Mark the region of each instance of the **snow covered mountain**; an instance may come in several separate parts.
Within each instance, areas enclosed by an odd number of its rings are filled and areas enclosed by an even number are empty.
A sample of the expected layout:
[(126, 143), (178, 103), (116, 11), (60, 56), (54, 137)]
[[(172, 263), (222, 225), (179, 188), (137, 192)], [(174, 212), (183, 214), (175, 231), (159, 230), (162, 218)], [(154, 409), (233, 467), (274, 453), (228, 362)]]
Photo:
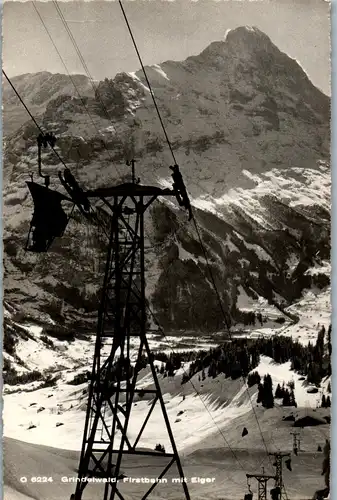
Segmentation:
[[(214, 42), (201, 53), (182, 62), (169, 61), (146, 68), (190, 196), (208, 257), (222, 300), (233, 321), (233, 335), (244, 333), (252, 339), (277, 335), (298, 339), (302, 345), (315, 344), (318, 330), (330, 324), (330, 168), (329, 164), (330, 102), (310, 81), (298, 63), (279, 51), (267, 36), (255, 28), (241, 27), (228, 32), (223, 41)], [(79, 451), (84, 421), (87, 384), (86, 372), (91, 364), (100, 284), (105, 255), (101, 236), (76, 213), (63, 238), (55, 241), (47, 255), (34, 255), (23, 251), (32, 213), (32, 205), (25, 182), (37, 168), (36, 130), (19, 105), (8, 85), (4, 85), (5, 152), (4, 165), (4, 233), (5, 297), (4, 360), (5, 482), (7, 500), (66, 498), (73, 492), (73, 484), (62, 484), (61, 476), (74, 474), (79, 460), (75, 450)], [(304, 376), (292, 370), (291, 360), (277, 362), (263, 353), (255, 369), (262, 376), (270, 373), (274, 385), (292, 383), (299, 409), (287, 409), (278, 400), (270, 410), (257, 405), (257, 384), (247, 391), (239, 378), (233, 380), (224, 373), (202, 377), (202, 371), (192, 374), (190, 382), (182, 384), (183, 375), (192, 364), (188, 361), (171, 377), (158, 374), (173, 431), (188, 475), (216, 476), (216, 484), (191, 486), (193, 498), (242, 498), (246, 472), (255, 472), (262, 463), (270, 474), (264, 443), (270, 451), (292, 448), (291, 426), (309, 407), (321, 417), (321, 425), (301, 429), (303, 452), (292, 460), (297, 481), (288, 470), (284, 473), (289, 497), (299, 499), (311, 496), (320, 483), (321, 454), (316, 452), (329, 434), (329, 409), (316, 407), (330, 394), (328, 369), (316, 387), (310, 387)], [(85, 189), (113, 184), (129, 173), (124, 160), (134, 155), (141, 182), (170, 187), (171, 157), (161, 131), (145, 79), (140, 71), (95, 83), (96, 93), (85, 75), (72, 76), (81, 99), (68, 76), (43, 73), (14, 77), (13, 82), (43, 128), (58, 135), (57, 150)], [(187, 221), (187, 215), (171, 202), (158, 200), (146, 219), (147, 248), (147, 290), (152, 309), (167, 334), (149, 334), (151, 347), (165, 353), (215, 348), (224, 338), (223, 319), (194, 226)], [(51, 175), (51, 187), (60, 189), (56, 174), (62, 167), (51, 152), (43, 152), (44, 171)], [(51, 473), (55, 474), (53, 487), (20, 483), (19, 476)], [(156, 440), (164, 440), (160, 418), (155, 412), (144, 445), (153, 448)], [(134, 412), (140, 423), (148, 402), (138, 400)], [(219, 429), (240, 458), (234, 461), (227, 446), (220, 442)], [(308, 349), (308, 364), (323, 364), (316, 351)], [(146, 367), (139, 376), (144, 387), (150, 386)], [(175, 500), (179, 497), (172, 487), (166, 497)], [(137, 498), (136, 486), (130, 486), (130, 498)], [(143, 474), (136, 463), (130, 475)], [(243, 426), (250, 432), (243, 438)], [(46, 447), (57, 445), (64, 450)]]
[[(272, 312), (265, 315), (265, 321), (297, 320), (285, 310), (308, 290), (325, 291), (329, 284), (330, 226), (330, 170), (329, 163), (330, 99), (313, 86), (297, 62), (278, 50), (269, 38), (256, 28), (242, 27), (227, 32), (224, 41), (214, 42), (201, 53), (182, 62), (169, 61), (146, 69), (192, 201), (207, 253), (223, 300), (237, 325), (253, 323), (261, 300), (268, 303)], [(46, 130), (54, 132), (58, 136), (57, 150), (84, 187), (91, 188), (112, 184), (126, 174), (125, 158), (133, 156), (138, 160), (137, 172), (143, 183), (171, 186), (168, 166), (173, 162), (157, 120), (149, 91), (143, 74), (139, 71), (95, 84), (96, 93), (86, 77), (76, 76), (81, 100), (67, 76), (44, 73), (16, 77), (14, 82), (28, 106), (39, 105), (36, 117)], [(21, 305), (25, 315), (47, 322), (63, 323), (65, 330), (92, 326), (95, 320), (103, 254), (98, 258), (95, 230), (87, 227), (79, 217), (71, 222), (64, 238), (56, 241), (48, 254), (36, 256), (23, 251), (33, 207), (25, 183), (36, 169), (37, 154), (35, 125), (16, 114), (18, 128), (5, 137), (4, 175), (5, 179), (4, 200), (5, 231), (4, 235), (6, 300), (14, 306)], [(149, 247), (147, 286), (153, 310), (166, 331), (181, 329), (211, 331), (222, 329), (223, 320), (194, 227), (175, 205), (161, 200), (155, 204), (146, 222)], [(62, 166), (52, 153), (46, 152), (43, 159), (46, 171), (52, 175), (52, 187), (59, 188), (56, 173)], [(9, 88), (4, 88), (5, 122), (11, 123), (11, 111), (18, 108)]]

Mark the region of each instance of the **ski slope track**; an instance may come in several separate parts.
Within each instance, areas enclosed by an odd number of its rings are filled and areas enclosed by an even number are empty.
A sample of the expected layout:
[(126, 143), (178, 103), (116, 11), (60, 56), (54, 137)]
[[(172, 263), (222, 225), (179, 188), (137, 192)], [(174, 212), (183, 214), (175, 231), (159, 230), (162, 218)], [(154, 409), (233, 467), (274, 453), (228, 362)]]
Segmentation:
[[(231, 313), (233, 337), (251, 339), (286, 336), (305, 346), (315, 344), (319, 330), (330, 325), (330, 199), (331, 181), (330, 158), (330, 99), (314, 87), (299, 64), (278, 49), (266, 35), (254, 27), (240, 27), (228, 31), (222, 41), (216, 41), (199, 54), (182, 61), (163, 61), (146, 69), (193, 206), (195, 216), (223, 306)], [(106, 243), (95, 227), (89, 227), (80, 215), (74, 214), (63, 238), (56, 240), (45, 256), (23, 252), (33, 208), (25, 182), (37, 164), (36, 128), (28, 119), (6, 82), (3, 93), (5, 142), (4, 151), (4, 371), (7, 381), (4, 386), (4, 479), (6, 500), (57, 500), (70, 497), (75, 487), (61, 479), (76, 476), (85, 415), (87, 381), (74, 386), (74, 376), (84, 376), (92, 363), (100, 286), (103, 274)], [(292, 472), (286, 470), (284, 478), (289, 500), (308, 500), (324, 483), (321, 475), (322, 455), (317, 449), (329, 436), (329, 408), (319, 408), (323, 395), (328, 396), (330, 378), (324, 378), (314, 393), (303, 376), (291, 370), (291, 362), (278, 364), (264, 355), (255, 369), (262, 376), (270, 374), (274, 387), (294, 381), (297, 408), (286, 408), (276, 399), (274, 409), (264, 409), (257, 401), (257, 385), (247, 391), (241, 380), (227, 379), (223, 373), (200, 381), (200, 372), (193, 375), (191, 382), (181, 385), (183, 373), (189, 370), (189, 361), (172, 378), (158, 374), (168, 413), (187, 479), (196, 476), (215, 478), (211, 484), (188, 484), (194, 500), (237, 500), (246, 493), (246, 472), (273, 472), (265, 451), (292, 451), (292, 421), (283, 417), (317, 415), (324, 423), (301, 429), (301, 454), (292, 457)], [(147, 83), (140, 69), (118, 75), (112, 80), (96, 81), (99, 97), (93, 93), (89, 80), (83, 75), (72, 76), (86, 104), (86, 110), (67, 76), (45, 72), (15, 76), (12, 81), (40, 124), (57, 135), (57, 151), (83, 187), (90, 190), (130, 179), (124, 158), (136, 157), (136, 174), (143, 184), (171, 187), (172, 183), (168, 167), (173, 161), (156, 117)], [(166, 335), (161, 334), (152, 321), (149, 341), (153, 351), (171, 352), (208, 350), (229, 339), (196, 230), (174, 201), (159, 198), (146, 215), (146, 286), (151, 308)], [(140, 446), (153, 449), (159, 441), (169, 452), (169, 443), (164, 440), (162, 415), (154, 410)], [(154, 477), (162, 466), (158, 457), (143, 464), (125, 459), (121, 467), (131, 477)], [(62, 190), (56, 176), (62, 166), (50, 150), (42, 153), (43, 171), (51, 176), (51, 188)], [(179, 500), (181, 485), (157, 485), (153, 499)], [(135, 424), (130, 425), (130, 437), (135, 437), (149, 400), (134, 402)], [(53, 476), (53, 484), (20, 483), (19, 477), (38, 475)], [(122, 490), (128, 500), (139, 498), (142, 485), (123, 483)], [(141, 372), (139, 384), (144, 388), (152, 386), (148, 367)], [(85, 491), (84, 498), (101, 498), (99, 484)], [(242, 428), (246, 427), (250, 433), (242, 438)], [(102, 111), (102, 100), (111, 119)]]

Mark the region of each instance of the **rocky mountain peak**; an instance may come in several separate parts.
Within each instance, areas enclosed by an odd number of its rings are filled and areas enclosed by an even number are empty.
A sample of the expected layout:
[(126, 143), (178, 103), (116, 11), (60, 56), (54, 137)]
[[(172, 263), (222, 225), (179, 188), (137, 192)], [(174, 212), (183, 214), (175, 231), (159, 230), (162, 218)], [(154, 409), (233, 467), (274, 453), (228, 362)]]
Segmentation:
[(278, 50), (276, 46), (272, 43), (271, 39), (263, 32), (255, 26), (241, 26), (234, 29), (229, 29), (225, 35), (225, 42), (227, 47), (231, 46), (235, 47), (240, 50), (244, 49), (247, 51), (253, 52), (258, 49), (262, 49), (267, 51), (274, 50)]
[(270, 52), (276, 49), (279, 53), (280, 52), (267, 35), (257, 28), (248, 26), (243, 26), (233, 29), (228, 29), (224, 37), (224, 40), (212, 42), (199, 56), (221, 56), (226, 60), (230, 54), (231, 57), (235, 53), (242, 58), (244, 55), (248, 56), (254, 54), (257, 50), (262, 50), (266, 52)]
[[(181, 62), (170, 61), (148, 67), (148, 73), (165, 127), (184, 177), (214, 272), (219, 276), (221, 293), (235, 321), (242, 320), (239, 298), (247, 293), (254, 302), (261, 296), (283, 310), (310, 285), (325, 287), (328, 281), (322, 272), (318, 277), (305, 274), (315, 263), (323, 269), (329, 254), (329, 99), (313, 86), (299, 64), (278, 49), (266, 35), (256, 28), (241, 27), (228, 32), (225, 41), (215, 41), (200, 54)], [(58, 136), (57, 147), (62, 158), (81, 184), (88, 189), (118, 183), (118, 172), (125, 172), (126, 152), (138, 160), (137, 168), (142, 182), (166, 186), (172, 185), (169, 168), (172, 159), (157, 119), (151, 96), (142, 72), (124, 73), (96, 84), (95, 93), (85, 77), (78, 83), (86, 105), (71, 91), (72, 83), (66, 76), (45, 74), (17, 77), (15, 83), (39, 123)], [(86, 237), (87, 227), (80, 221), (72, 221), (65, 237), (55, 243), (47, 256), (38, 260), (22, 251), (33, 211), (25, 182), (36, 161), (36, 129), (22, 112), (26, 122), (22, 128), (13, 123), (12, 102), (4, 97), (5, 125), (10, 123), (16, 133), (7, 137), (4, 162), (5, 180), (4, 192), (6, 293), (14, 304), (25, 302), (31, 311), (52, 310), (54, 321), (61, 316), (70, 324), (86, 310), (92, 313), (97, 309), (97, 278), (92, 271), (96, 264), (97, 244)], [(146, 222), (152, 250), (149, 254), (153, 275), (147, 284), (154, 308), (167, 328), (218, 328), (222, 320), (208, 280), (202, 251), (193, 227), (187, 227), (186, 214), (178, 211), (177, 207), (158, 203)], [(52, 151), (43, 154), (43, 168), (54, 180), (59, 166)], [(68, 273), (74, 262), (80, 262), (81, 272)], [(22, 280), (23, 273), (31, 274), (33, 268), (36, 277)], [(43, 78), (43, 86), (36, 83)]]
[[(276, 57), (282, 53), (273, 43), (268, 36), (256, 27), (244, 26), (233, 29), (228, 29), (222, 41), (214, 41), (197, 56), (195, 57), (200, 59), (200, 62), (212, 64), (217, 59), (227, 64), (238, 62), (238, 60), (254, 60), (257, 56), (262, 54)], [(192, 57), (187, 59), (194, 59)]]
[(214, 72), (221, 73), (221, 85), (235, 88), (246, 95), (252, 97), (258, 94), (273, 95), (289, 102), (292, 107), (298, 105), (303, 108), (303, 103), (311, 108), (303, 112), (308, 115), (312, 110), (322, 116), (324, 120), (329, 119), (329, 99), (319, 90), (314, 86), (301, 66), (297, 61), (278, 49), (268, 36), (256, 27), (242, 26), (227, 31), (223, 41), (217, 41), (212, 43), (198, 55), (188, 58), (184, 64), (189, 70), (195, 73), (206, 70), (210, 76)]

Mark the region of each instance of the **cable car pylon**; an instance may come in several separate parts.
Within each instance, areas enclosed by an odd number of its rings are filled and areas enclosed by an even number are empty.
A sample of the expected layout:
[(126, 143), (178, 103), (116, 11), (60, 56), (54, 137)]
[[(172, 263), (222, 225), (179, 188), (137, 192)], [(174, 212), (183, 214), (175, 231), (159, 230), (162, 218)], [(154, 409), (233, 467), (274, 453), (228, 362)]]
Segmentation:
[[(147, 338), (147, 303), (145, 293), (145, 244), (144, 217), (146, 212), (159, 196), (172, 196), (190, 212), (189, 199), (178, 166), (174, 165), (173, 189), (162, 189), (158, 187), (141, 185), (139, 179), (135, 177), (135, 160), (126, 163), (132, 170), (132, 181), (117, 185), (88, 191), (81, 188), (68, 168), (59, 173), (59, 179), (69, 197), (49, 189), (49, 176), (42, 176), (40, 148), (49, 143), (50, 136), (39, 136), (39, 175), (44, 178), (45, 187), (32, 181), (27, 183), (34, 200), (34, 213), (29, 233), (32, 237), (32, 244), (26, 249), (35, 252), (47, 251), (54, 238), (62, 236), (68, 219), (60, 204), (62, 200), (70, 202), (89, 220), (101, 224), (89, 200), (99, 200), (104, 203), (105, 219), (102, 227), (108, 239), (106, 264), (100, 305), (92, 371), (90, 375), (88, 402), (75, 492), (71, 496), (71, 500), (81, 500), (85, 488), (97, 478), (104, 484), (101, 500), (125, 499), (119, 487), (121, 479), (126, 477), (122, 470), (126, 456), (152, 457), (155, 466), (163, 469), (140, 499), (145, 500), (172, 466), (176, 464), (185, 500), (191, 500), (164, 401)], [(158, 403), (160, 407), (172, 452), (166, 452), (163, 447), (149, 449), (138, 446), (154, 408)], [(132, 418), (135, 399), (145, 396), (150, 396), (150, 404), (136, 437), (130, 438), (130, 422)], [(152, 385), (150, 389), (137, 386), (139, 372), (148, 363), (152, 376)], [(131, 363), (131, 358), (136, 353), (136, 364)], [(133, 348), (131, 340), (139, 344), (137, 348)], [(53, 145), (56, 139), (52, 135)]]
[[(116, 497), (123, 499), (118, 480), (125, 478), (121, 469), (126, 455), (156, 457), (157, 463), (164, 463), (162, 472), (157, 476), (160, 481), (175, 462), (177, 467), (184, 493), (184, 498), (190, 499), (177, 449), (167, 413), (146, 334), (147, 324), (145, 285), (144, 214), (159, 196), (177, 196), (175, 190), (140, 185), (134, 175), (134, 162), (131, 162), (132, 170), (132, 182), (86, 192), (87, 198), (98, 197), (106, 203), (106, 210), (110, 211), (110, 230), (107, 257), (98, 324), (93, 366), (90, 381), (89, 395), (81, 454), (78, 472), (78, 480), (73, 499), (81, 500), (83, 492), (91, 477), (107, 478), (104, 489), (103, 500), (112, 500)], [(138, 444), (157, 402), (161, 409), (172, 452), (139, 449)], [(141, 395), (150, 395), (152, 400), (136, 438), (132, 441), (128, 432), (135, 399)], [(144, 354), (149, 365), (154, 385), (152, 389), (137, 388), (137, 381), (139, 372), (143, 366)], [(131, 339), (138, 339), (138, 346), (135, 366), (131, 365)], [(158, 484), (154, 482), (141, 498), (146, 499)]]
[(249, 492), (249, 493), (245, 495), (245, 500), (252, 500), (253, 496), (250, 489), (249, 480), (253, 478), (257, 480), (258, 486), (258, 500), (267, 500), (267, 484), (270, 479), (272, 479), (276, 481), (276, 476), (274, 475), (268, 475), (263, 473), (259, 474), (246, 474)]
[(275, 461), (273, 465), (275, 468), (275, 488), (271, 490), (272, 500), (288, 500), (287, 492), (286, 491), (283, 480), (283, 462), (284, 458), (287, 469), (291, 471), (291, 454), (288, 452), (275, 452), (273, 453), (269, 453), (269, 455), (274, 457)]
[(275, 460), (273, 464), (275, 468), (275, 474), (273, 475), (265, 474), (263, 469), (262, 473), (252, 474), (246, 474), (248, 487), (249, 492), (244, 496), (245, 500), (253, 500), (253, 494), (251, 490), (249, 480), (253, 478), (257, 480), (258, 486), (258, 500), (267, 500), (267, 484), (270, 479), (275, 480), (275, 486), (270, 490), (271, 498), (273, 500), (288, 500), (288, 499), (283, 480), (283, 459), (285, 459), (286, 466), (291, 472), (291, 462), (290, 453), (286, 452), (275, 452), (268, 454), (274, 457)]
[(290, 432), (290, 433), (293, 437), (293, 451), (296, 456), (297, 456), (299, 451), (300, 451), (301, 439), (300, 432), (293, 431), (295, 432)]

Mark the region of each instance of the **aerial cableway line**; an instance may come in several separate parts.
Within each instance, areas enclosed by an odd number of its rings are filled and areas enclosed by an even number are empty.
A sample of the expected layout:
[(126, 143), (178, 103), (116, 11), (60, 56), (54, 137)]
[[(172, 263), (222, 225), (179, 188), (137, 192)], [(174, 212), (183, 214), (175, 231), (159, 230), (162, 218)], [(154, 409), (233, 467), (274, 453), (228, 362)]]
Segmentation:
[[(109, 246), (98, 325), (94, 362), (90, 385), (89, 401), (79, 471), (79, 479), (105, 475), (117, 479), (123, 478), (120, 472), (123, 455), (135, 452), (140, 436), (132, 444), (128, 438), (127, 431), (134, 396), (137, 392), (136, 383), (143, 350), (147, 354), (155, 384), (153, 404), (150, 409), (140, 433), (142, 433), (155, 404), (159, 400), (174, 454), (161, 454), (171, 459), (163, 471), (162, 476), (176, 461), (180, 477), (184, 477), (167, 416), (160, 389), (146, 337), (146, 309), (144, 271), (144, 213), (158, 196), (176, 196), (179, 205), (187, 209), (189, 213), (189, 219), (193, 219), (201, 245), (205, 251), (198, 226), (192, 212), (188, 196), (150, 84), (148, 79), (123, 8), (120, 0), (119, 1), (146, 78), (156, 110), (174, 161), (173, 170), (173, 190), (161, 190), (156, 187), (138, 185), (134, 182), (113, 187), (106, 190), (84, 191), (78, 186), (74, 191), (66, 178), (68, 168), (59, 178), (69, 195), (69, 200), (87, 217), (92, 216), (92, 208), (87, 209), (75, 194), (82, 194), (86, 200), (97, 197), (105, 203), (110, 215)], [(140, 343), (136, 365), (133, 370), (130, 364), (130, 340), (131, 336), (138, 336)], [(123, 498), (115, 482), (105, 485), (104, 499)], [(72, 498), (80, 500), (87, 481), (80, 481)], [(222, 305), (216, 285), (212, 279), (226, 324), (228, 319)], [(119, 446), (114, 449), (114, 438), (118, 430), (122, 433)], [(106, 410), (110, 411), (113, 417), (112, 426), (107, 425)], [(190, 498), (186, 484), (183, 480), (184, 498)], [(155, 486), (154, 484), (142, 498), (146, 499)], [(112, 465), (112, 458), (115, 453), (117, 462)], [(102, 348), (109, 345), (109, 354)], [(100, 433), (99, 439), (95, 443), (95, 436)], [(211, 272), (207, 257), (207, 266)]]
[[(89, 397), (79, 469), (79, 478), (74, 499), (80, 500), (87, 484), (85, 479), (91, 477), (122, 478), (121, 470), (122, 462), (126, 455), (156, 456), (161, 463), (167, 459), (158, 479), (162, 478), (174, 463), (177, 467), (179, 475), (183, 479), (183, 471), (171, 428), (146, 334), (147, 326), (145, 287), (144, 216), (146, 211), (159, 196), (176, 196), (173, 190), (143, 185), (133, 182), (86, 192), (87, 199), (98, 198), (104, 202), (111, 218), (108, 250), (98, 323), (94, 359), (89, 390)], [(140, 449), (138, 444), (157, 402), (161, 409), (173, 453), (169, 453)], [(136, 396), (150, 394), (152, 402), (136, 439), (132, 442), (127, 434)], [(137, 378), (142, 365), (144, 354), (148, 361), (155, 388), (150, 390), (137, 387)], [(116, 481), (105, 485), (104, 499), (124, 498)], [(131, 366), (131, 339), (138, 339), (135, 365)], [(141, 498), (146, 499), (156, 486), (155, 482)], [(186, 483), (182, 483), (185, 498), (190, 499)], [(107, 417), (110, 412), (112, 419)]]
[[(108, 237), (108, 248), (100, 307), (98, 313), (98, 322), (93, 366), (90, 378), (88, 402), (76, 490), (71, 499), (80, 500), (92, 477), (104, 479), (103, 500), (124, 499), (118, 481), (124, 477), (121, 471), (122, 460), (127, 455), (154, 457), (162, 470), (156, 479), (161, 480), (175, 463), (181, 482), (184, 498), (191, 500), (164, 402), (146, 334), (148, 327), (145, 291), (145, 276), (144, 217), (147, 210), (159, 197), (175, 197), (179, 203), (188, 195), (181, 176), (174, 176), (173, 189), (164, 189), (154, 186), (144, 186), (135, 178), (134, 165), (132, 161), (132, 181), (109, 187), (88, 191), (80, 186), (55, 149), (56, 139), (52, 134), (44, 132), (26, 107), (39, 130), (38, 147), (51, 147), (66, 168), (59, 175), (59, 180), (68, 195), (50, 189), (50, 178), (42, 172), (40, 148), (38, 151), (38, 171), (44, 182), (43, 186), (31, 180), (27, 183), (33, 198), (34, 206), (31, 237), (26, 249), (38, 253), (47, 251), (55, 238), (63, 235), (74, 206), (91, 222), (101, 223), (94, 210), (96, 200), (102, 202), (109, 217), (109, 229), (104, 223), (104, 231)], [(172, 452), (168, 453), (163, 450), (148, 450), (138, 446), (156, 404), (160, 406)], [(128, 434), (135, 397), (149, 393), (153, 399), (136, 439), (132, 442)], [(155, 388), (150, 390), (137, 387), (138, 375), (145, 357), (149, 365)], [(138, 340), (135, 366), (131, 364), (131, 338)], [(145, 500), (159, 483), (154, 481), (141, 498)], [(69, 213), (61, 206), (63, 202), (70, 205)]]
[[(67, 192), (67, 196), (31, 181), (28, 184), (34, 200), (34, 228), (32, 245), (29, 250), (39, 252), (48, 250), (50, 243), (50, 228), (54, 228), (54, 238), (62, 235), (55, 232), (55, 226), (63, 224), (63, 218), (58, 218), (59, 212), (54, 210), (54, 217), (48, 229), (45, 222), (46, 206), (50, 207), (53, 198), (70, 202), (78, 208), (84, 216), (91, 220), (93, 208), (90, 201), (99, 200), (104, 203), (106, 212), (110, 218), (107, 255), (98, 322), (94, 358), (89, 387), (89, 394), (76, 491), (72, 498), (80, 500), (84, 490), (92, 478), (106, 479), (103, 499), (124, 498), (117, 481), (122, 478), (121, 469), (123, 458), (127, 455), (156, 456), (161, 463), (168, 459), (157, 479), (164, 477), (172, 465), (176, 464), (180, 479), (184, 478), (183, 470), (171, 428), (146, 334), (148, 326), (145, 286), (144, 214), (159, 196), (179, 197), (177, 189), (164, 189), (154, 186), (144, 186), (135, 181), (110, 187), (87, 191), (81, 188), (69, 170), (65, 169), (59, 176), (60, 181)], [(140, 449), (138, 444), (157, 402), (161, 409), (173, 453)], [(152, 402), (136, 439), (132, 442), (127, 434), (136, 396), (151, 394)], [(150, 390), (136, 387), (138, 376), (145, 355), (149, 364), (155, 388)], [(131, 338), (139, 340), (135, 366), (131, 364)], [(146, 499), (158, 483), (153, 483), (141, 499)], [(182, 481), (184, 497), (190, 499), (186, 483)]]
[[(205, 258), (207, 268), (211, 282), (213, 288), (218, 302), (221, 313), (223, 317), (225, 326), (228, 332), (230, 339), (232, 339), (231, 328), (231, 319), (229, 311), (225, 311), (224, 305), (217, 287), (204, 244), (202, 240), (200, 228), (193, 212), (187, 192), (184, 189), (177, 198), (179, 205), (187, 209), (189, 213), (189, 220), (192, 220), (194, 225), (201, 248)], [(175, 155), (159, 110), (153, 90), (144, 65), (134, 36), (124, 8), (121, 0), (118, 1), (126, 24), (136, 52), (147, 84), (166, 140), (174, 162), (174, 165), (170, 168), (173, 172), (172, 177), (175, 182), (176, 179), (179, 184), (180, 182), (181, 174), (176, 161)], [(264, 438), (262, 431), (249, 391), (245, 377), (242, 377), (245, 385), (252, 409), (261, 435), (262, 441), (266, 451), (266, 455), (270, 460), (268, 447)]]
[[(225, 326), (228, 332), (230, 339), (232, 339), (231, 328), (231, 317), (229, 311), (226, 311), (219, 291), (215, 281), (213, 273), (202, 238), (199, 226), (193, 212), (187, 192), (184, 189), (181, 194), (183, 196), (177, 196), (177, 198), (179, 205), (187, 209), (189, 213), (189, 220), (192, 220), (194, 225), (201, 248), (205, 258), (207, 268), (211, 282), (213, 288), (218, 302), (221, 313), (223, 317)], [(174, 165), (170, 168), (173, 172), (172, 177), (175, 182), (176, 178), (179, 184), (180, 182), (181, 174), (176, 161), (175, 155), (159, 110), (153, 90), (144, 65), (134, 36), (124, 8), (121, 0), (118, 1), (126, 24), (136, 52), (152, 99), (167, 143), (173, 159)], [(242, 377), (243, 381), (252, 409), (261, 437), (270, 465), (272, 465), (267, 444), (262, 431), (260, 424), (249, 390), (246, 379), (243, 375)], [(222, 432), (220, 432), (226, 443), (228, 444), (226, 439)], [(284, 487), (284, 493), (286, 493)]]

